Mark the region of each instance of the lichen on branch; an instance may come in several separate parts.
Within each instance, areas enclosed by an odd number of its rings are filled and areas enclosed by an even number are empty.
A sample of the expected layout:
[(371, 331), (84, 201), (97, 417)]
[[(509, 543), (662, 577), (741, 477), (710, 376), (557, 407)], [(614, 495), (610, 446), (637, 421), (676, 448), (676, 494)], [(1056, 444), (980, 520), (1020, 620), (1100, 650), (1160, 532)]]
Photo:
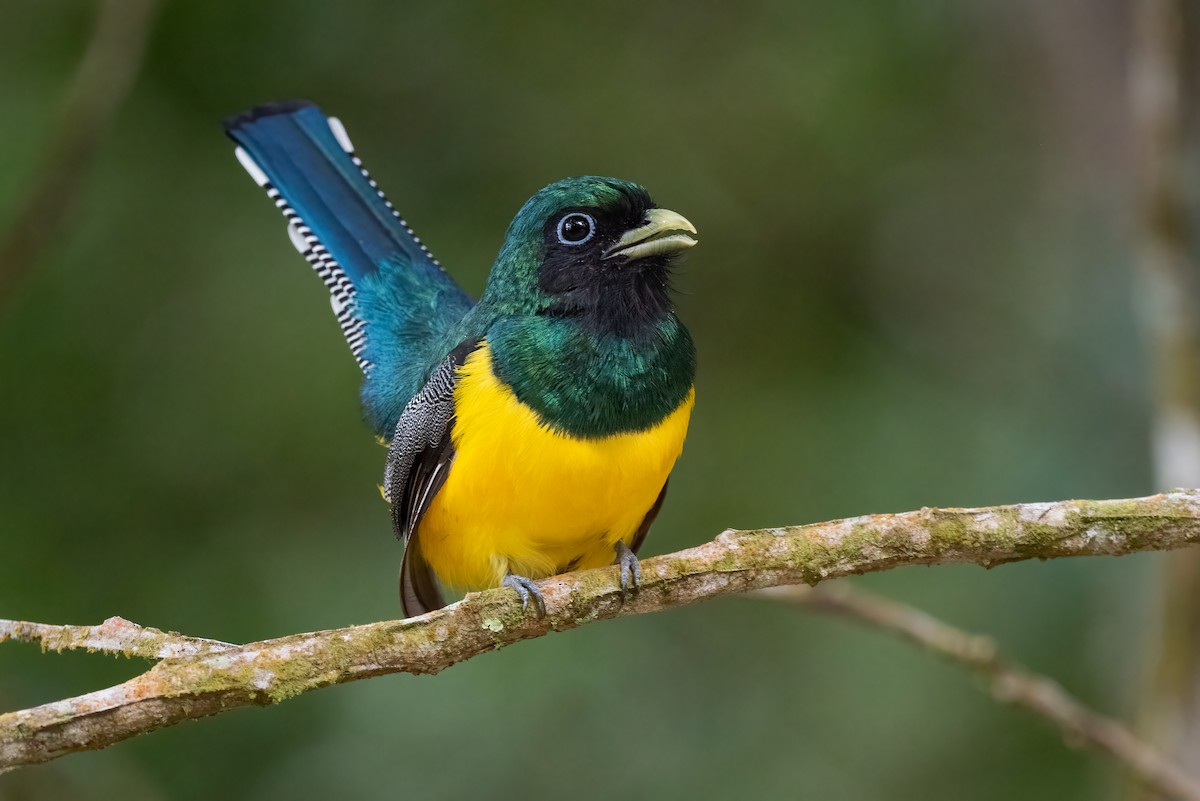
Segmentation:
[(185, 636), (174, 632), (164, 632), (154, 628), (140, 626), (115, 615), (97, 626), (54, 625), (10, 620), (0, 620), (0, 642), (10, 639), (39, 644), (44, 651), (60, 651), (76, 649), (157, 660), (175, 657), (196, 655), (236, 647), (229, 643)]
[[(707, 544), (643, 561), (641, 589), (629, 598), (622, 598), (615, 567), (565, 574), (538, 582), (548, 608), (545, 618), (532, 618), (507, 589), (473, 593), (453, 606), (417, 617), (294, 635), (240, 646), (169, 635), (177, 653), (165, 653), (157, 630), (143, 629), (133, 639), (142, 644), (115, 651), (165, 657), (148, 671), (115, 687), (0, 716), (0, 770), (50, 760), (74, 751), (101, 748), (143, 732), (240, 707), (274, 703), (317, 688), (388, 673), (427, 674), (509, 644), (604, 619), (661, 611), (726, 594), (789, 584), (815, 584), (834, 578), (916, 564), (973, 563), (989, 567), (1017, 560), (1169, 550), (1200, 542), (1200, 490), (1182, 490), (1141, 499), (1039, 503), (969, 509), (932, 509), (852, 518), (828, 523), (746, 531), (727, 530)], [(50, 627), (39, 637), (38, 625), (0, 620), (0, 632), (36, 632), (28, 637), (56, 648), (94, 647), (101, 627)]]

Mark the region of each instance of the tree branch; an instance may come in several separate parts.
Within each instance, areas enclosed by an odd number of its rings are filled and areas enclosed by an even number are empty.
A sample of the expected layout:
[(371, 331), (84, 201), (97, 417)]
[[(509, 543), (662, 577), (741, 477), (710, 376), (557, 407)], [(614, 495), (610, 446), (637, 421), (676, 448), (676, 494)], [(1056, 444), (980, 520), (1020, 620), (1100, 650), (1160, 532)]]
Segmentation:
[(10, 639), (40, 644), (43, 650), (63, 651), (77, 649), (157, 660), (185, 656), (190, 656), (230, 649), (237, 646), (219, 641), (191, 637), (138, 625), (115, 615), (97, 626), (65, 626), (6, 620), (0, 620), (0, 642)]
[(503, 589), (472, 594), (449, 608), (412, 618), (295, 635), (163, 660), (143, 674), (112, 688), (0, 716), (0, 769), (47, 761), (74, 751), (101, 748), (140, 733), (238, 707), (269, 704), (322, 687), (390, 673), (431, 674), (476, 655), (514, 643), (599, 620), (658, 611), (727, 594), (787, 584), (814, 584), (834, 578), (916, 564), (973, 563), (988, 567), (1019, 560), (1168, 550), (1200, 542), (1200, 490), (1182, 490), (1143, 499), (1041, 503), (973, 509), (926, 509), (900, 514), (874, 515), (812, 525), (748, 531), (726, 531), (706, 545), (642, 561), (642, 588), (623, 602), (613, 567), (556, 576), (539, 582), (548, 610), (543, 620), (524, 614), (514, 594)]
[(823, 612), (833, 614), (882, 630), (930, 651), (944, 659), (981, 675), (988, 683), (994, 697), (1047, 720), (1061, 730), (1065, 741), (1073, 747), (1087, 747), (1112, 757), (1149, 791), (1183, 801), (1200, 801), (1200, 784), (1147, 743), (1141, 741), (1121, 723), (1091, 711), (1056, 683), (1002, 657), (990, 639), (955, 628), (915, 608), (847, 587), (813, 589), (805, 586), (775, 587), (760, 592), (761, 596), (786, 600)]

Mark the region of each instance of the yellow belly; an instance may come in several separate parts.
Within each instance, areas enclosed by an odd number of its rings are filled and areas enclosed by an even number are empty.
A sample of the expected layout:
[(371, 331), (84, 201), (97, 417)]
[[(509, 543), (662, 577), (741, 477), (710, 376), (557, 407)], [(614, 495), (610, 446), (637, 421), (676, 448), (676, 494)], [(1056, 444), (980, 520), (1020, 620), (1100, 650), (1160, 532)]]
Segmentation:
[(508, 572), (539, 579), (560, 572), (612, 564), (616, 541), (630, 542), (657, 497), (681, 451), (694, 399), (693, 391), (678, 408), (653, 429), (598, 439), (577, 439), (548, 429), (492, 372), (489, 346), (485, 343), (463, 364), (455, 394), (456, 421), (451, 434), (456, 453), (448, 476), (417, 528), (423, 554), (440, 580), (459, 589), (496, 587)]

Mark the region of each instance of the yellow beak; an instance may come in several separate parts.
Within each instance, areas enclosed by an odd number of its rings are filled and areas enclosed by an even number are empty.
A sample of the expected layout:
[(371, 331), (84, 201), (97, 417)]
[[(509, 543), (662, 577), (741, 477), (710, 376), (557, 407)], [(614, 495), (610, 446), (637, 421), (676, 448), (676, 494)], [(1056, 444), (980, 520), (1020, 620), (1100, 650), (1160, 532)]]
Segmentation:
[(653, 208), (647, 214), (647, 222), (641, 226), (628, 231), (604, 253), (603, 258), (625, 257), (631, 260), (656, 255), (667, 254), (685, 250), (697, 244), (697, 231), (693, 224), (677, 212), (665, 209)]

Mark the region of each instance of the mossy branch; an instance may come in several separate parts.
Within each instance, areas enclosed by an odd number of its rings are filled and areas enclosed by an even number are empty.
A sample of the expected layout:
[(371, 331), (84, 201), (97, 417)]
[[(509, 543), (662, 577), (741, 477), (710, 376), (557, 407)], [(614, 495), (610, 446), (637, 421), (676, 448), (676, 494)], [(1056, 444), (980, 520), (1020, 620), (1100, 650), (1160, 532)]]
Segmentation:
[(20, 621), (0, 620), (0, 643), (8, 639), (39, 644), (44, 651), (84, 650), (157, 660), (219, 651), (237, 647), (232, 644), (214, 640), (190, 637), (173, 632), (166, 632), (153, 628), (140, 626), (115, 615), (97, 626), (53, 625)]
[[(927, 509), (899, 514), (874, 515), (811, 525), (747, 531), (729, 530), (699, 547), (642, 561), (642, 586), (635, 596), (622, 600), (615, 567), (567, 574), (539, 582), (548, 609), (545, 619), (525, 615), (514, 593), (502, 589), (472, 594), (454, 606), (418, 617), (294, 635), (235, 647), (212, 642), (190, 654), (165, 658), (143, 674), (112, 688), (0, 716), (0, 770), (47, 761), (72, 752), (101, 748), (140, 733), (235, 708), (273, 703), (325, 686), (391, 673), (431, 674), (475, 656), (526, 639), (604, 619), (659, 611), (727, 594), (783, 585), (815, 584), (829, 579), (916, 564), (972, 563), (990, 567), (1011, 561), (1166, 550), (1200, 542), (1200, 490), (1182, 490), (1142, 499), (1040, 503), (972, 509)], [(74, 647), (67, 628), (57, 628), (53, 648)], [(120, 653), (148, 656), (144, 642)], [(81, 626), (83, 648), (96, 630)], [(29, 624), (0, 621), (10, 633)]]

